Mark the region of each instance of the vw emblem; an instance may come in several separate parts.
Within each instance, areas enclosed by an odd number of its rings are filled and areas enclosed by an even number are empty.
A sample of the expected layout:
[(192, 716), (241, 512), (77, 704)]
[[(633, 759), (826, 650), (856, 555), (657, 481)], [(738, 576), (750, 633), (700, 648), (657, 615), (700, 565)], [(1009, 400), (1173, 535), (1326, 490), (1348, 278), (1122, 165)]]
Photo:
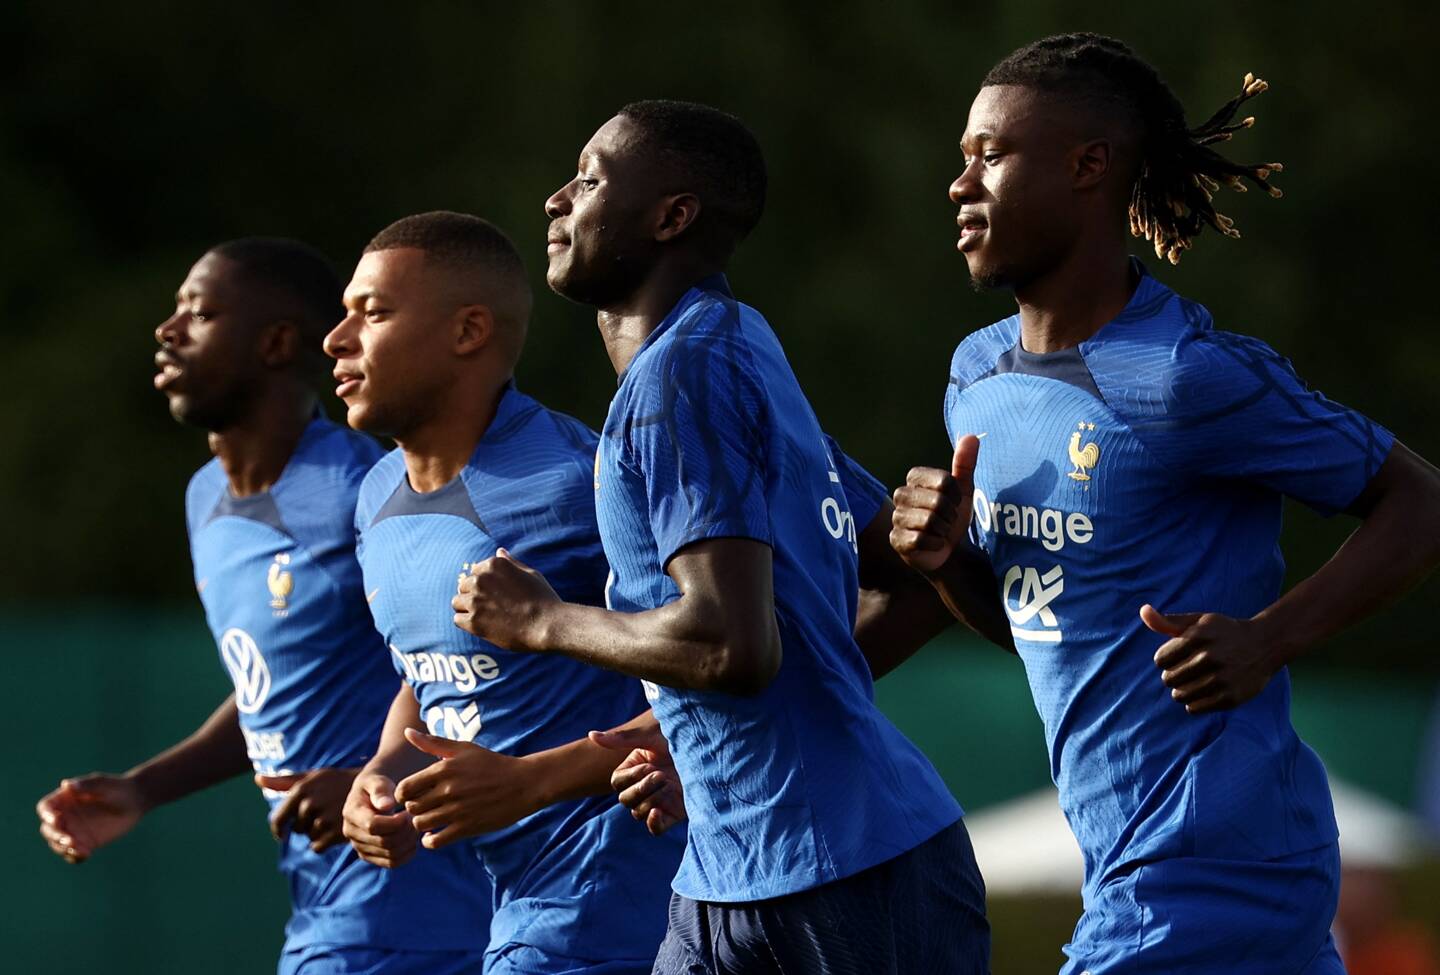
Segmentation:
[(231, 628), (223, 634), (220, 645), (222, 659), (230, 673), (234, 684), (236, 704), (239, 711), (246, 714), (253, 714), (259, 710), (267, 698), (271, 682), (269, 670), (253, 638), (240, 628)]

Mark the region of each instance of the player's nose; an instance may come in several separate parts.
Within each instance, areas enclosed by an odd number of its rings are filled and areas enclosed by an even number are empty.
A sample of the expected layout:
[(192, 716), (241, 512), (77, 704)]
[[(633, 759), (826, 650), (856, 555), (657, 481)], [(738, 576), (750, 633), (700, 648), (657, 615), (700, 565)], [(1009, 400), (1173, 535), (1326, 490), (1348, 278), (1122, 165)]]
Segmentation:
[(181, 314), (177, 312), (156, 326), (154, 333), (157, 343), (163, 346), (175, 344), (178, 338)]
[(569, 191), (572, 183), (567, 183), (550, 196), (545, 202), (544, 211), (551, 220), (556, 219), (568, 213), (570, 208)]
[(978, 178), (975, 174), (976, 168), (973, 164), (966, 166), (960, 175), (949, 185), (949, 199), (957, 205), (973, 202), (979, 199), (980, 187)]
[(337, 359), (343, 358), (353, 354), (353, 331), (351, 327), (352, 321), (356, 316), (347, 315), (326, 335), (322, 343), (323, 351), (332, 358)]

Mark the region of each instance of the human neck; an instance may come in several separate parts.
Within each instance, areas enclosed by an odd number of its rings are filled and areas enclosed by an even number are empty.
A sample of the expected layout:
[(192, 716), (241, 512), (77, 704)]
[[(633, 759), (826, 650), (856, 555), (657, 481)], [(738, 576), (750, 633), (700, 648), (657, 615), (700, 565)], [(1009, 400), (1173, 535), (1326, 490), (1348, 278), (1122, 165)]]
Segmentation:
[(723, 267), (695, 257), (685, 257), (658, 263), (648, 277), (627, 297), (615, 303), (597, 309), (597, 323), (606, 347), (607, 353), (617, 374), (623, 374), (640, 347), (662, 322), (684, 294), (704, 278), (723, 272)]
[(442, 407), (434, 411), (431, 418), (397, 439), (402, 449), (410, 485), (416, 492), (427, 493), (437, 490), (454, 480), (468, 463), (495, 416), (506, 385), (510, 381), (508, 376), (502, 379), (487, 378), (482, 381), (455, 384)]
[(1122, 246), (1078, 247), (1059, 265), (1044, 275), (1016, 289), (1015, 295), (1020, 311), (1022, 348), (1027, 352), (1044, 354), (1073, 347), (1091, 337), (1123, 310), (1139, 282), (1133, 275), (1129, 258)]
[(228, 480), (230, 491), (236, 497), (255, 495), (269, 490), (281, 476), (315, 411), (315, 396), (307, 390), (302, 392), (287, 391), (257, 398), (247, 416), (221, 431), (212, 431), (208, 437), (211, 450), (219, 460)]

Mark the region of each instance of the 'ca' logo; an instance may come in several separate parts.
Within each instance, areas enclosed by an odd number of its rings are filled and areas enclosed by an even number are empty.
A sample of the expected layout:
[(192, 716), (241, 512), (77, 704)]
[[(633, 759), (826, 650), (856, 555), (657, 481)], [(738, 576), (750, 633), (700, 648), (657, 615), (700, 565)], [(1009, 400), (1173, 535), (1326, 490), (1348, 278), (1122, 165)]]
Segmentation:
[[(1036, 568), (1014, 565), (1008, 570), (1003, 581), (1002, 600), (1012, 624), (1012, 634), (1015, 638), (1035, 642), (1060, 643), (1062, 636), (1057, 617), (1049, 606), (1064, 590), (1063, 567), (1056, 565), (1042, 575)], [(1029, 629), (1024, 627), (1037, 618), (1045, 629)], [(1017, 582), (1021, 585), (1012, 606), (1012, 594)]]
[(251, 714), (257, 712), (265, 702), (270, 688), (271, 678), (268, 667), (255, 642), (249, 634), (238, 628), (231, 628), (222, 635), (220, 646), (222, 659), (230, 673), (235, 687), (236, 706), (241, 713)]
[(478, 706), (475, 702), (471, 702), (461, 710), (450, 706), (433, 706), (427, 711), (426, 722), (430, 734), (456, 741), (473, 742), (482, 726), (482, 722)]

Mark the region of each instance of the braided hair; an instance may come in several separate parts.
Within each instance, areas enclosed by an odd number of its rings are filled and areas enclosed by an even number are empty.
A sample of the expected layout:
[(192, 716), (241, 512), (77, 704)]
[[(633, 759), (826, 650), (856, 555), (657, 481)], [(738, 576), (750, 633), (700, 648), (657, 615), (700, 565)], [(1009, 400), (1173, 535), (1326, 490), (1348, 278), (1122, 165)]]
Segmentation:
[(1019, 49), (997, 64), (987, 75), (982, 86), (1017, 85), (1096, 102), (1127, 113), (1140, 134), (1139, 164), (1128, 207), (1131, 233), (1152, 241), (1157, 256), (1174, 264), (1207, 224), (1226, 237), (1240, 237), (1232, 219), (1214, 209), (1214, 195), (1223, 185), (1244, 193), (1246, 179), (1278, 199), (1282, 190), (1269, 184), (1270, 175), (1283, 171), (1279, 163), (1241, 165), (1227, 159), (1211, 147), (1254, 125), (1254, 117), (1233, 121), (1241, 105), (1269, 88), (1266, 82), (1246, 73), (1239, 92), (1197, 128), (1188, 127), (1182, 105), (1155, 69), (1119, 40), (1094, 33), (1072, 33), (1045, 38)]

